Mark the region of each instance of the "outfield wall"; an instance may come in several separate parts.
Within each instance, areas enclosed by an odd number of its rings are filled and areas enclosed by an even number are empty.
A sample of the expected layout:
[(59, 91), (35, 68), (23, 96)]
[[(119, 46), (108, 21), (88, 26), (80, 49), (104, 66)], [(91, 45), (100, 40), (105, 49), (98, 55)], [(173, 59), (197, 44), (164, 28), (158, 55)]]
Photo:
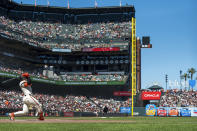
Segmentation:
[[(130, 114), (124, 113), (109, 113), (97, 112), (99, 113), (95, 112), (66, 112), (50, 111), (44, 111), (44, 116), (49, 117), (121, 117), (130, 116)], [(0, 111), (0, 116), (7, 116), (8, 114), (9, 113), (18, 111), (23, 109), (9, 109), (1, 108)], [(36, 116), (36, 110), (29, 110), (29, 114), (28, 112), (27, 116)]]
[[(52, 111), (47, 111), (45, 110), (44, 112), (45, 116), (55, 116), (60, 117), (58, 116), (65, 117), (99, 117), (122, 117), (131, 116), (131, 114), (130, 112), (126, 113), (126, 112), (115, 113), (111, 113), (95, 112), (64, 112)], [(170, 108), (171, 109), (175, 107), (166, 107), (164, 108), (168, 109), (166, 115), (162, 117), (193, 117), (197, 116), (197, 107), (177, 107), (178, 113), (176, 116), (175, 114), (169, 115)], [(148, 114), (147, 109), (146, 111), (145, 107), (134, 107), (134, 116), (157, 116), (159, 117), (161, 115), (158, 115), (158, 109), (160, 108), (157, 108), (153, 114)], [(0, 116), (6, 116), (7, 114), (8, 113), (17, 111), (22, 109), (15, 110), (17, 109), (7, 109), (1, 108), (0, 111)], [(30, 110), (28, 116), (35, 116), (36, 112), (35, 110)], [(186, 111), (184, 109), (190, 109)]]
[(197, 107), (157, 107), (153, 104), (148, 104), (146, 107), (146, 115), (149, 116), (161, 116), (165, 117), (169, 116), (170, 117), (185, 116), (189, 117), (193, 116), (197, 116)]

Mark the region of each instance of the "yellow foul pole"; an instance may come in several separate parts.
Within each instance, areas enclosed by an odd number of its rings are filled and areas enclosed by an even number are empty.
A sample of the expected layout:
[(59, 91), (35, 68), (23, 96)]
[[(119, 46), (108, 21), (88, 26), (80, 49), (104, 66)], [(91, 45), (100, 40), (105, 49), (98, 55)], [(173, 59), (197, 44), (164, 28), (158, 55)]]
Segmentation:
[(132, 60), (132, 65), (131, 69), (132, 68), (131, 78), (132, 84), (131, 82), (132, 88), (132, 95), (131, 93), (132, 98), (132, 102), (131, 107), (132, 105), (131, 110), (131, 116), (133, 117), (134, 99), (134, 95), (136, 95), (136, 20), (133, 16), (132, 18), (132, 34), (131, 32), (132, 38), (132, 50), (131, 54)]

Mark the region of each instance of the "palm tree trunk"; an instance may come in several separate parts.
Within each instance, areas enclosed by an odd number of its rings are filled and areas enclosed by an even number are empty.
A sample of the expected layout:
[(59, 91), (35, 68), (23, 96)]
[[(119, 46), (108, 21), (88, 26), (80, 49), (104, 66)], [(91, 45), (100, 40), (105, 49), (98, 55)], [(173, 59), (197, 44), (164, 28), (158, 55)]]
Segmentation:
[[(191, 80), (193, 80), (193, 73), (191, 73)], [(192, 87), (192, 91), (193, 93), (193, 89)], [(190, 88), (190, 83), (189, 86)]]

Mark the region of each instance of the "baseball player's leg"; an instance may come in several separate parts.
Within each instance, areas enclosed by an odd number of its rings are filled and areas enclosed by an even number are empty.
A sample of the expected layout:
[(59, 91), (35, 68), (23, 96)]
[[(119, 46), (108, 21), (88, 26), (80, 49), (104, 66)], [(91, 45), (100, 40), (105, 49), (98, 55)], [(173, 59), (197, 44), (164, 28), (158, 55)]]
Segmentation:
[(27, 114), (29, 111), (27, 104), (24, 104), (23, 106), (23, 110), (21, 111), (15, 112), (14, 115), (17, 116), (27, 115)]
[(39, 120), (44, 120), (43, 113), (42, 106), (39, 102), (38, 100), (31, 96), (30, 96), (32, 100), (31, 103), (32, 101), (31, 105), (32, 103), (35, 107), (37, 111), (39, 116)]
[(17, 116), (27, 115), (28, 111), (29, 111), (28, 108), (27, 104), (24, 104), (23, 106), (23, 110), (21, 111), (10, 113), (9, 114), (10, 120), (14, 120), (14, 117)]

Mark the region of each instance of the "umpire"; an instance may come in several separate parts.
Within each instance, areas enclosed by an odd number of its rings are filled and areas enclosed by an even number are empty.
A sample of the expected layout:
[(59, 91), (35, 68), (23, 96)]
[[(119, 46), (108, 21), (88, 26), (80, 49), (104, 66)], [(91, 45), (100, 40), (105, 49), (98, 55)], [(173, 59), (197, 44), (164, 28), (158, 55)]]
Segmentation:
[(108, 111), (108, 107), (106, 105), (103, 110), (103, 116), (106, 116)]

